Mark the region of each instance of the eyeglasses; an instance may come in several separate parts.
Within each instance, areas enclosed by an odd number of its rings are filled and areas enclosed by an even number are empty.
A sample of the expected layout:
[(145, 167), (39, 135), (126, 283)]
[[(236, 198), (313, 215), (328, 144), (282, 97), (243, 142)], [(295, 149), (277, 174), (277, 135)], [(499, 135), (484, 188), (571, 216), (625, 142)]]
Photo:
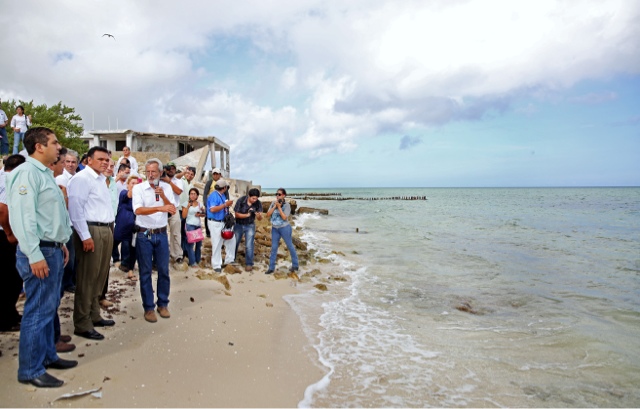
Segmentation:
[(285, 195), (281, 193), (277, 193), (276, 196), (283, 196)]

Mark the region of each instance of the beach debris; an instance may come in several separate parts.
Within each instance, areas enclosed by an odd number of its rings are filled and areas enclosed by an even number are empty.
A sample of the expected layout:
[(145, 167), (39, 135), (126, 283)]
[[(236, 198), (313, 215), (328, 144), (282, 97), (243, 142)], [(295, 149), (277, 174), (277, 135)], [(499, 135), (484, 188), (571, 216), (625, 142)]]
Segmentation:
[(308, 273), (304, 274), (311, 277), (315, 277), (322, 274), (321, 270), (319, 269), (313, 269)]
[(232, 264), (228, 264), (223, 268), (223, 272), (227, 274), (241, 274), (242, 272), (242, 270), (237, 266)]
[(107, 376), (106, 375), (103, 379), (103, 383), (107, 381), (111, 380), (111, 378)]
[(312, 208), (308, 207), (299, 207), (301, 208), (297, 209), (297, 214), (312, 213), (317, 213), (321, 215), (328, 215), (329, 211), (325, 209)]
[(331, 276), (330, 275), (329, 280), (345, 282), (349, 280), (346, 277), (342, 276)]
[(328, 289), (326, 285), (324, 284), (319, 284), (321, 283), (314, 285), (315, 288), (321, 291), (327, 291)]
[(292, 242), (296, 248), (296, 249), (305, 251), (307, 250), (307, 246), (306, 243), (305, 243), (297, 237), (292, 237)]
[(286, 279), (287, 277), (287, 272), (277, 271), (271, 275), (278, 280), (282, 279)]
[(96, 398), (102, 398), (102, 387), (97, 388), (84, 391), (73, 393), (67, 393), (62, 395), (50, 402), (51, 404), (59, 400), (71, 399), (88, 395), (91, 395)]
[[(227, 291), (231, 288), (230, 284), (226, 275), (220, 275), (216, 278), (216, 282), (217, 281), (223, 285)], [(230, 295), (229, 293), (228, 295)]]
[(229, 347), (230, 346), (234, 346), (234, 343), (232, 342), (228, 342)]
[(267, 302), (266, 305), (266, 307), (273, 307), (274, 306), (271, 302)]
[(222, 292), (227, 296), (231, 296), (232, 294), (228, 291), (227, 292), (226, 290)]
[(479, 312), (474, 309), (469, 302), (465, 301), (455, 306), (456, 309), (463, 312), (467, 312), (473, 314), (479, 314)]
[(339, 251), (333, 250), (332, 249), (331, 254), (339, 255), (344, 257), (345, 255), (345, 254)]
[(267, 298), (267, 295), (263, 294), (259, 294), (258, 297), (265, 298)]
[(360, 232), (359, 231), (359, 228), (356, 228), (356, 233)]
[(85, 356), (85, 354), (83, 353), (81, 353), (77, 355), (79, 356), (77, 357), (81, 358)]
[(296, 281), (299, 281), (300, 279), (297, 273), (295, 272), (290, 272), (287, 274), (288, 278), (289, 278)]
[(194, 297), (190, 297), (190, 301), (193, 302), (195, 301)]

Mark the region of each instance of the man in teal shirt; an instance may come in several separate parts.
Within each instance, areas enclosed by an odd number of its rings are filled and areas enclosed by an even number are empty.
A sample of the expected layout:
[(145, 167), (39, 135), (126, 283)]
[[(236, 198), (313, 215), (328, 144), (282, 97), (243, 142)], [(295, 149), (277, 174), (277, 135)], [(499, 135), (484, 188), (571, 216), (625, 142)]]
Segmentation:
[(34, 127), (27, 130), (23, 143), (29, 155), (25, 163), (11, 172), (7, 178), (9, 221), (18, 243), (16, 254), (16, 266), (24, 282), (26, 297), (20, 334), (18, 380), (23, 383), (29, 383), (37, 387), (60, 387), (64, 382), (46, 373), (46, 368), (67, 369), (77, 366), (77, 361), (60, 359), (56, 352), (54, 337), (54, 317), (60, 302), (60, 288), (64, 266), (68, 260), (68, 252), (65, 245), (71, 233), (70, 221), (63, 195), (56, 183), (49, 165), (57, 161), (61, 146), (52, 130), (42, 127)]

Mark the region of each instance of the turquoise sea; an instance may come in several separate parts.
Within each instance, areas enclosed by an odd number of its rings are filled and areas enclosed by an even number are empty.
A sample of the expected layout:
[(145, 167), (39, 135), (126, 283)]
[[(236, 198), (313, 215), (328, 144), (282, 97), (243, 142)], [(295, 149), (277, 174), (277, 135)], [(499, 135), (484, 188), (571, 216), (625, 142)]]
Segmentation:
[[(349, 197), (427, 196), (427, 201), (298, 200), (298, 205), (330, 210), (328, 216), (300, 215), (295, 223), (318, 254), (332, 259), (331, 272), (348, 280), (329, 282), (327, 293), (310, 292), (286, 298), (298, 315), (313, 348), (312, 354), (327, 374), (307, 388), (301, 407), (416, 407), (420, 406), (461, 407), (640, 407), (640, 207), (640, 188), (396, 188), (392, 189), (325, 189)], [(322, 191), (318, 189), (288, 189), (289, 198), (297, 192)]]

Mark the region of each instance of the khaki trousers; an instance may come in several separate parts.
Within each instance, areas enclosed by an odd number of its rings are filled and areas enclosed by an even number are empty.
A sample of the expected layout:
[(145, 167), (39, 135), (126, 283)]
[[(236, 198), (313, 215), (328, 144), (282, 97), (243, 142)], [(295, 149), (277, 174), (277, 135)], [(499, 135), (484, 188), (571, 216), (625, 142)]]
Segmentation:
[(170, 255), (173, 260), (183, 257), (183, 250), (181, 244), (181, 219), (179, 214), (180, 210), (178, 210), (175, 214), (168, 218), (169, 236), (169, 243)]
[(74, 230), (74, 245), (76, 252), (76, 290), (75, 294), (73, 319), (76, 332), (84, 332), (94, 329), (93, 324), (101, 319), (99, 300), (108, 275), (113, 244), (113, 233), (110, 227), (104, 226), (87, 226), (94, 242), (94, 252), (87, 252), (83, 251), (83, 244), (78, 234)]

